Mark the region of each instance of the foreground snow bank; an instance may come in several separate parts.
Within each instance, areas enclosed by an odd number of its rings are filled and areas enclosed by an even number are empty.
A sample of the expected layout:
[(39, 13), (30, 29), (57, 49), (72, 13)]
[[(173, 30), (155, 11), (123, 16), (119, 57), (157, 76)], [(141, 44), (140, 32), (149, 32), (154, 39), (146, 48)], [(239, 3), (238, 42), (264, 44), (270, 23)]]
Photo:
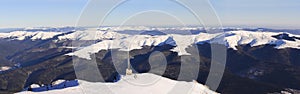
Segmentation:
[(53, 90), (42, 92), (31, 92), (27, 91), (18, 93), (19, 94), (33, 94), (37, 93), (46, 94), (218, 94), (215, 92), (210, 90), (205, 86), (196, 82), (191, 82), (177, 81), (162, 77), (152, 74), (144, 73), (146, 74), (140, 74), (128, 76), (123, 76), (121, 80), (115, 83), (94, 83), (83, 81), (79, 81), (80, 85), (75, 87), (73, 87), (57, 90)]

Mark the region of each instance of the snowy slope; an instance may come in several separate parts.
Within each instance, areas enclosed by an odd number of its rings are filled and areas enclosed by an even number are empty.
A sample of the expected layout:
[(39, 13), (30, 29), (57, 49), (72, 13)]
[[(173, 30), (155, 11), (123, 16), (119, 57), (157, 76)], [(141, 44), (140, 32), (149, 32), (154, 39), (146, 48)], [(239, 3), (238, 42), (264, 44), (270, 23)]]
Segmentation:
[[(180, 94), (184, 93), (193, 94), (218, 94), (215, 92), (210, 90), (205, 86), (196, 82), (191, 82), (177, 81), (166, 78), (152, 74), (144, 73), (146, 74), (137, 74), (135, 78), (134, 75), (127, 76), (123, 76), (118, 82), (114, 83), (94, 83), (83, 81), (79, 81), (80, 85), (76, 87), (72, 87), (64, 89), (57, 90), (53, 90), (42, 92), (37, 92), (40, 94), (93, 94)], [(35, 94), (35, 92), (32, 92), (27, 91), (18, 93), (19, 94)]]

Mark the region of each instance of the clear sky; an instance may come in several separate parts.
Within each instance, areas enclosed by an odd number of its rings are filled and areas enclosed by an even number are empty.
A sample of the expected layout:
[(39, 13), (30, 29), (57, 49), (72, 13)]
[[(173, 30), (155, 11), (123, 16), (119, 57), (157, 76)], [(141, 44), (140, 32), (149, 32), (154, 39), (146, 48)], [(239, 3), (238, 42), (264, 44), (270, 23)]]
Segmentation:
[[(247, 26), (258, 27), (281, 28), (296, 28), (300, 29), (300, 0), (210, 0), (211, 4), (215, 9), (221, 21), (224, 26)], [(25, 27), (57, 26), (74, 26), (88, 0), (0, 0), (0, 28)], [(130, 25), (175, 25), (183, 23), (191, 25), (195, 24), (197, 22), (187, 12), (176, 6), (166, 2), (163, 0), (158, 0), (162, 3), (157, 4), (152, 7), (157, 7), (156, 10), (165, 9), (172, 9), (174, 13), (170, 12), (172, 14), (177, 14), (174, 16), (170, 15), (168, 13), (164, 13), (160, 11), (150, 11), (134, 15), (133, 15), (132, 19), (128, 19), (127, 23)], [(136, 10), (146, 10), (150, 8), (145, 5), (150, 1), (148, 0), (139, 0), (139, 2), (135, 2), (132, 0), (128, 5), (132, 4), (138, 7), (121, 7), (112, 14), (112, 16), (108, 17), (106, 23), (109, 25), (114, 25), (119, 24), (118, 20)], [(179, 21), (175, 16), (182, 17), (185, 19)], [(95, 9), (95, 13), (100, 12)], [(199, 4), (199, 8), (201, 8), (201, 4)]]

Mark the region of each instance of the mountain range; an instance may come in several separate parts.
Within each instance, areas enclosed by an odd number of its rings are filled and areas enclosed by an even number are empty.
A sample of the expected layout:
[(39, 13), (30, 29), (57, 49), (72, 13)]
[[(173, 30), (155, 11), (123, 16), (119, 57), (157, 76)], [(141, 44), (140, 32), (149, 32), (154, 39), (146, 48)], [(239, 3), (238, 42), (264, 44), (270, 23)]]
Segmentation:
[[(181, 80), (190, 82), (194, 80), (204, 85), (210, 72), (212, 58), (211, 45), (226, 48), (226, 65), (220, 85), (216, 92), (227, 94), (248, 94), (283, 93), (281, 92), (299, 93), (300, 88), (300, 35), (285, 30), (272, 32), (272, 29), (256, 29), (224, 28), (220, 29), (212, 28), (207, 29), (199, 28), (159, 28), (137, 27), (132, 28), (126, 27), (108, 27), (104, 28), (85, 28), (75, 29), (77, 28), (59, 30), (37, 29), (29, 28), (10, 32), (0, 33), (0, 93), (13, 93), (22, 91), (34, 84), (43, 85), (49, 85), (58, 80), (67, 80), (71, 81), (77, 79), (73, 61), (78, 60), (82, 62), (96, 61), (97, 67), (104, 80), (95, 82), (114, 82), (115, 75), (124, 75), (127, 67), (126, 59), (129, 55), (131, 65), (135, 73), (147, 73), (160, 74), (155, 71), (151, 71), (152, 67), (150, 60), (153, 55), (152, 53), (159, 52), (165, 57), (166, 65), (165, 67), (163, 63), (157, 62), (155, 69), (159, 69), (166, 67), (165, 70), (161, 75), (166, 78), (181, 81)], [(182, 63), (187, 63), (188, 67), (193, 69), (198, 67), (188, 62), (182, 62), (181, 59), (194, 53), (195, 47), (198, 54), (192, 58), (200, 58), (198, 74), (188, 73), (184, 75), (189, 76), (197, 76), (197, 79), (179, 79), (180, 70)], [(222, 33), (210, 33), (210, 30), (222, 30)], [(116, 52), (119, 59), (113, 59)], [(79, 79), (82, 80), (89, 81), (89, 79)]]

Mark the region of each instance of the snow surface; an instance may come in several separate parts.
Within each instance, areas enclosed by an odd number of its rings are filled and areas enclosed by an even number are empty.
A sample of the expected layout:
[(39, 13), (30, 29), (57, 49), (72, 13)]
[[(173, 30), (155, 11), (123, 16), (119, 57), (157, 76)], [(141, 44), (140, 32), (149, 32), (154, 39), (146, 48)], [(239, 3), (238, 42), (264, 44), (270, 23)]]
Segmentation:
[(124, 76), (118, 82), (112, 83), (95, 83), (84, 81), (79, 80), (79, 86), (62, 89), (53, 90), (42, 92), (34, 92), (26, 91), (18, 93), (19, 94), (37, 94), (35, 93), (44, 94), (184, 94), (182, 93), (189, 94), (218, 94), (215, 92), (210, 90), (205, 86), (194, 81), (194, 82), (177, 81), (162, 77), (157, 75), (146, 73), (142, 74), (138, 74), (134, 75)]

